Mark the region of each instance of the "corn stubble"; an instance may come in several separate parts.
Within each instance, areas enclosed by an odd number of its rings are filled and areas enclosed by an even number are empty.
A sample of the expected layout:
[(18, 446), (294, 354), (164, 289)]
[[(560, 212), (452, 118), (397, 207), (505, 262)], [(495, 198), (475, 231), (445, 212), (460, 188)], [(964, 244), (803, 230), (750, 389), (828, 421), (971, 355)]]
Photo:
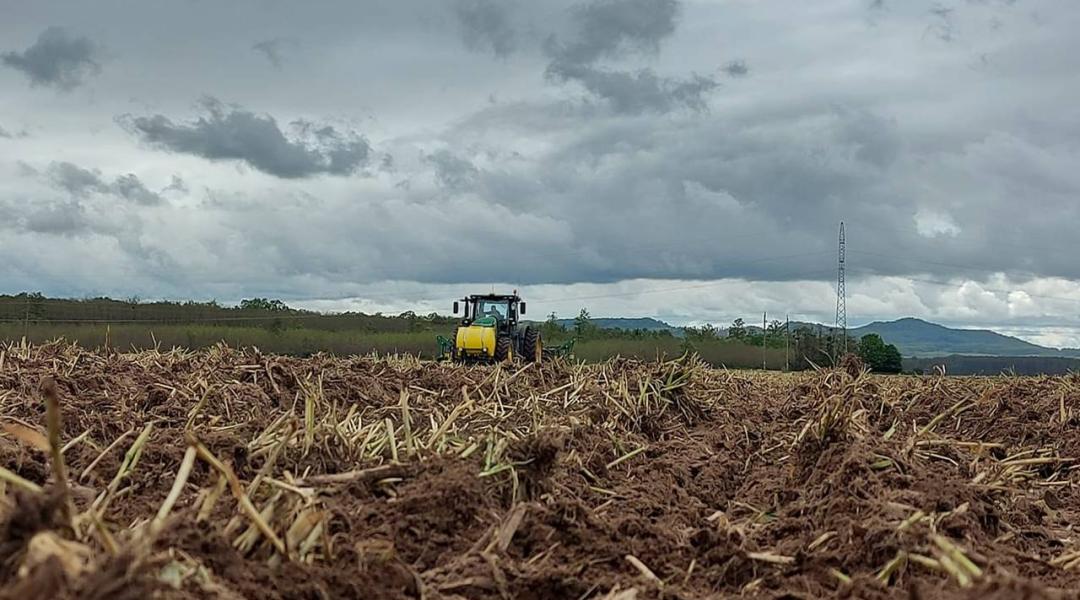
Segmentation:
[(993, 378), (877, 377), (854, 366), (796, 374), (737, 372), (711, 368), (690, 357), (653, 363), (618, 359), (598, 364), (462, 366), (422, 362), (413, 357), (290, 358), (219, 346), (203, 351), (97, 352), (57, 343), (0, 348), (0, 593), (3, 597), (168, 598), (714, 598), (718, 597), (1071, 598), (1080, 583), (1080, 493), (1080, 377)]

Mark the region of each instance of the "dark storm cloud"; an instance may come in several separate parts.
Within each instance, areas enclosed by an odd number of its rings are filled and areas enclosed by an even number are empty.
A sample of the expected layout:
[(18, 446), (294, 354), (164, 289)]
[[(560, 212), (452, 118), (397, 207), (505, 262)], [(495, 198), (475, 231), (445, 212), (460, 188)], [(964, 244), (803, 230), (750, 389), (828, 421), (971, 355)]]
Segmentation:
[(940, 3), (936, 3), (929, 11), (931, 17), (931, 21), (927, 27), (927, 34), (932, 35), (945, 42), (951, 42), (955, 40), (957, 33), (957, 28), (955, 20), (955, 9), (944, 5)]
[(189, 188), (183, 179), (177, 175), (172, 175), (169, 185), (162, 190), (162, 193), (175, 192), (183, 194), (188, 192)]
[(34, 177), (38, 175), (39, 171), (29, 164), (19, 159), (16, 163), (16, 172), (19, 176), (26, 177)]
[(425, 157), (425, 160), (435, 167), (435, 179), (442, 187), (454, 191), (465, 191), (474, 186), (480, 175), (479, 169), (469, 161), (446, 150), (441, 150)]
[(837, 137), (837, 143), (854, 145), (856, 158), (880, 168), (887, 168), (899, 157), (902, 147), (902, 141), (899, 134), (897, 124), (894, 120), (887, 119), (868, 111), (856, 111), (852, 114), (848, 111), (837, 111), (844, 116)]
[(296, 46), (295, 40), (280, 38), (274, 38), (261, 41), (252, 46), (252, 50), (258, 53), (268, 60), (273, 67), (280, 70), (284, 65), (286, 54), (289, 50)]
[(51, 204), (35, 208), (27, 213), (23, 222), (25, 229), (32, 232), (55, 235), (69, 235), (85, 230), (84, 211), (78, 203), (73, 201)]
[(559, 82), (576, 81), (594, 96), (606, 100), (617, 113), (667, 112), (679, 106), (701, 111), (706, 107), (705, 96), (719, 85), (713, 78), (695, 74), (687, 79), (660, 76), (650, 69), (627, 71), (598, 66), (602, 59), (617, 59), (636, 54), (654, 54), (659, 51), (661, 41), (674, 33), (680, 6), (675, 0), (596, 0), (590, 4), (578, 6), (571, 11), (575, 21), (575, 32), (564, 41), (551, 37), (546, 44), (546, 51), (551, 58), (546, 74), (549, 79)]
[(572, 64), (591, 64), (603, 58), (617, 57), (629, 52), (656, 53), (659, 49), (660, 42), (674, 33), (680, 6), (676, 0), (597, 0), (592, 3), (576, 7), (573, 11), (577, 30), (573, 38), (563, 43), (553, 39), (549, 41), (549, 49), (557, 62)]
[(57, 27), (49, 27), (40, 34), (35, 43), (22, 52), (11, 51), (0, 54), (0, 60), (5, 65), (23, 73), (29, 78), (32, 85), (51, 86), (61, 90), (70, 90), (82, 84), (87, 77), (100, 72), (100, 65), (98, 60), (99, 48), (86, 37), (72, 37), (64, 29)]
[[(1041, 239), (1066, 240), (1079, 215), (1080, 178), (1066, 164), (1077, 155), (1074, 145), (1041, 150), (1035, 140), (998, 134), (927, 143), (939, 134), (905, 127), (888, 107), (845, 108), (795, 97), (769, 110), (622, 119), (598, 117), (596, 112), (550, 112), (544, 119), (526, 106), (494, 107), (464, 127), (487, 131), (487, 140), (512, 139), (537, 130), (568, 141), (556, 150), (515, 163), (501, 162), (481, 170), (472, 188), (493, 206), (508, 207), (516, 214), (560, 224), (575, 254), (561, 258), (544, 257), (492, 266), (493, 275), (512, 281), (515, 271), (527, 272), (534, 282), (615, 281), (640, 277), (685, 278), (745, 277), (762, 281), (828, 277), (833, 268), (837, 221), (848, 220), (853, 266), (861, 274), (959, 276), (996, 270), (1078, 277), (1080, 270), (1068, 253), (1045, 253), (1027, 244), (1015, 218), (1001, 218), (1015, 209), (1015, 197), (1031, 198), (1055, 212), (1049, 219), (1040, 210), (1024, 216), (1028, 231), (1039, 230)], [(1008, 252), (986, 252), (993, 239), (1010, 244)], [(768, 251), (753, 251), (750, 239), (769, 240)], [(450, 132), (451, 140), (465, 135), (464, 129)]]
[(54, 162), (49, 165), (46, 174), (53, 185), (77, 197), (85, 197), (91, 193), (109, 194), (123, 198), (144, 206), (153, 206), (162, 204), (164, 200), (160, 195), (148, 189), (135, 174), (118, 175), (112, 182), (106, 182), (99, 171), (85, 169), (68, 162)]
[(62, 198), (18, 197), (0, 199), (0, 236), (10, 232), (40, 234), (51, 236), (74, 236), (94, 231), (96, 227), (79, 198), (69, 197)]
[(101, 192), (106, 191), (107, 187), (100, 177), (100, 173), (79, 167), (69, 162), (60, 162), (50, 164), (47, 172), (50, 179), (56, 186), (65, 190), (74, 195), (84, 195), (91, 192)]
[(299, 135), (289, 138), (272, 116), (258, 114), (234, 105), (226, 105), (210, 97), (200, 104), (207, 114), (192, 121), (175, 122), (163, 115), (147, 117), (124, 116), (119, 118), (120, 123), (147, 144), (163, 150), (200, 156), (209, 160), (239, 160), (264, 173), (285, 179), (304, 178), (322, 174), (349, 176), (369, 163), (371, 148), (365, 138), (353, 131), (340, 131), (334, 127), (301, 120), (294, 123)]
[(698, 111), (706, 109), (705, 95), (717, 87), (718, 83), (712, 78), (696, 75), (688, 79), (661, 77), (650, 69), (643, 69), (636, 72), (630, 72), (604, 69), (583, 65), (571, 65), (556, 63), (549, 68), (548, 74), (551, 78), (562, 81), (576, 80), (591, 93), (608, 101), (617, 112), (638, 113), (649, 111), (665, 112), (681, 105)]
[(727, 75), (734, 78), (743, 77), (749, 74), (749, 68), (747, 64), (744, 60), (732, 60), (722, 67), (722, 71)]
[(110, 190), (115, 194), (142, 205), (152, 205), (161, 204), (163, 200), (160, 195), (150, 190), (133, 174), (118, 176), (110, 186)]
[(505, 0), (458, 0), (455, 7), (455, 13), (461, 28), (462, 39), (467, 48), (476, 51), (489, 51), (500, 57), (508, 56), (517, 49), (517, 34), (510, 20)]

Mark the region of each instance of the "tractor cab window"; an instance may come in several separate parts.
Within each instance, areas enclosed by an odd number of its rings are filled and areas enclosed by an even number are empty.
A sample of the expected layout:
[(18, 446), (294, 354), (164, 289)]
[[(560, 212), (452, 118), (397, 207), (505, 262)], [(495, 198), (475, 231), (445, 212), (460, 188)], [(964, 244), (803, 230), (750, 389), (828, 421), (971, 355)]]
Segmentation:
[(477, 305), (476, 318), (493, 317), (501, 321), (507, 319), (509, 314), (509, 304), (504, 301), (480, 300)]

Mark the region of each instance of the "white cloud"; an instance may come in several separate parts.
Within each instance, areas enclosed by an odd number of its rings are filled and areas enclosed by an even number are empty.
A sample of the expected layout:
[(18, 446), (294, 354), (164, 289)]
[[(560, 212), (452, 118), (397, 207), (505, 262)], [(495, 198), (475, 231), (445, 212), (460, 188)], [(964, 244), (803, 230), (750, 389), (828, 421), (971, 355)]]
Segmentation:
[(925, 237), (931, 238), (944, 235), (951, 236), (955, 236), (962, 231), (950, 215), (930, 209), (920, 209), (915, 215), (914, 219), (919, 234)]

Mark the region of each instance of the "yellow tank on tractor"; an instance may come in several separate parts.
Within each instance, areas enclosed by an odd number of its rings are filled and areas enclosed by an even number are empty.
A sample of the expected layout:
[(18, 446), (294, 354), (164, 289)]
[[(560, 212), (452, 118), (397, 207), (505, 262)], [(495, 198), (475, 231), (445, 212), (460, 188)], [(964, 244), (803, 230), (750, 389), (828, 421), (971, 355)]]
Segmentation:
[(538, 325), (519, 323), (520, 316), (525, 314), (526, 304), (516, 293), (507, 295), (490, 294), (469, 296), (453, 303), (454, 315), (459, 314), (464, 309), (462, 320), (449, 338), (439, 337), (442, 358), (463, 362), (501, 362), (520, 358), (528, 362), (540, 362), (545, 354)]

